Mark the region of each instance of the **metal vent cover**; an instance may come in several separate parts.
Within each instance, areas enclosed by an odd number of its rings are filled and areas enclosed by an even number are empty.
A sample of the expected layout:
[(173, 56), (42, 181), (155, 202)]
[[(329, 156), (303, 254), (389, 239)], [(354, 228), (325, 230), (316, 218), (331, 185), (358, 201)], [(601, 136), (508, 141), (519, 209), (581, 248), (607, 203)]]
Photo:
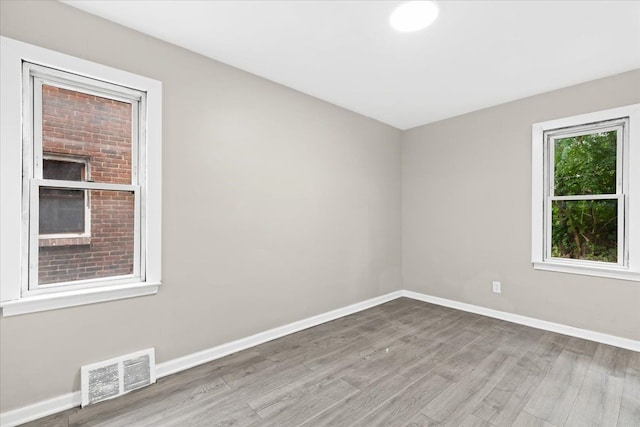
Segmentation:
[(144, 350), (81, 367), (81, 384), (82, 406), (84, 406), (113, 398), (156, 382), (155, 367), (155, 352), (154, 348)]

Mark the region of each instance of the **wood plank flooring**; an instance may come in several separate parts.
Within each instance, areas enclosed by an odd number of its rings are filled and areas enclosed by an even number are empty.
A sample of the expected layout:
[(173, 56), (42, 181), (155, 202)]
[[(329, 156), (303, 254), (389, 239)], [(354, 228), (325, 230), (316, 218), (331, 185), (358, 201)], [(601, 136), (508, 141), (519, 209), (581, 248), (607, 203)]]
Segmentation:
[(84, 426), (459, 426), (601, 426), (640, 427), (640, 353), (630, 351), (404, 298), (400, 298), (374, 308), (302, 331), (159, 380), (156, 384), (116, 399), (80, 409), (73, 409), (27, 424), (41, 427)]

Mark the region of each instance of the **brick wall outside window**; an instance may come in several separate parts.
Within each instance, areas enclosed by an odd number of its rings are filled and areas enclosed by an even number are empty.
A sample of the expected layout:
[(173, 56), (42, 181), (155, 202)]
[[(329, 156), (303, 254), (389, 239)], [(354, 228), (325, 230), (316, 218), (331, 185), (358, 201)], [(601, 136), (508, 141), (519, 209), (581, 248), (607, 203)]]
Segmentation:
[[(103, 183), (131, 184), (131, 150), (131, 104), (47, 85), (43, 85), (42, 99), (43, 155), (73, 156), (88, 161), (90, 181)], [(124, 192), (91, 190), (90, 195), (91, 229), (89, 238), (53, 239), (41, 239), (39, 250), (39, 284), (132, 274), (133, 268), (134, 234), (134, 193)]]

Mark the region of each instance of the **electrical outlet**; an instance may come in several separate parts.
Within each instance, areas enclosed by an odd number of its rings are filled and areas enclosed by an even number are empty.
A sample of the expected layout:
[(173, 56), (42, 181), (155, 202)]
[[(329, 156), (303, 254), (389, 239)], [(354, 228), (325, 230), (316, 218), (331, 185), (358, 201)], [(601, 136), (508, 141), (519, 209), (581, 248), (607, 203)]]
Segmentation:
[(498, 281), (493, 281), (492, 284), (492, 288), (494, 293), (501, 293), (501, 283)]

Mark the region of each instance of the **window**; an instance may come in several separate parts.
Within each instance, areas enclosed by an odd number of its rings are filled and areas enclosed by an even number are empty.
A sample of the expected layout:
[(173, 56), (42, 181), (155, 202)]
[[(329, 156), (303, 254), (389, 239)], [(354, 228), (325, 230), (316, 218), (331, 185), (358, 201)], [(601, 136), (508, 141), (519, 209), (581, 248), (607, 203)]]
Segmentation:
[(533, 177), (532, 260), (535, 268), (539, 269), (633, 280), (640, 280), (640, 258), (636, 253), (640, 248), (640, 175), (639, 137), (632, 132), (640, 130), (640, 104), (537, 124), (533, 125)]
[(161, 84), (156, 81), (2, 37), (2, 160), (3, 178), (1, 183), (3, 210), (0, 224), (3, 235), (2, 241), (0, 303), (4, 316), (155, 293), (160, 282), (160, 118)]
[[(91, 231), (91, 215), (89, 198), (86, 190), (50, 189), (41, 189), (39, 196), (39, 246), (54, 246), (80, 244), (88, 244)], [(74, 181), (89, 181), (88, 174), (89, 159), (60, 156), (53, 153), (43, 152), (42, 167), (43, 179)]]

